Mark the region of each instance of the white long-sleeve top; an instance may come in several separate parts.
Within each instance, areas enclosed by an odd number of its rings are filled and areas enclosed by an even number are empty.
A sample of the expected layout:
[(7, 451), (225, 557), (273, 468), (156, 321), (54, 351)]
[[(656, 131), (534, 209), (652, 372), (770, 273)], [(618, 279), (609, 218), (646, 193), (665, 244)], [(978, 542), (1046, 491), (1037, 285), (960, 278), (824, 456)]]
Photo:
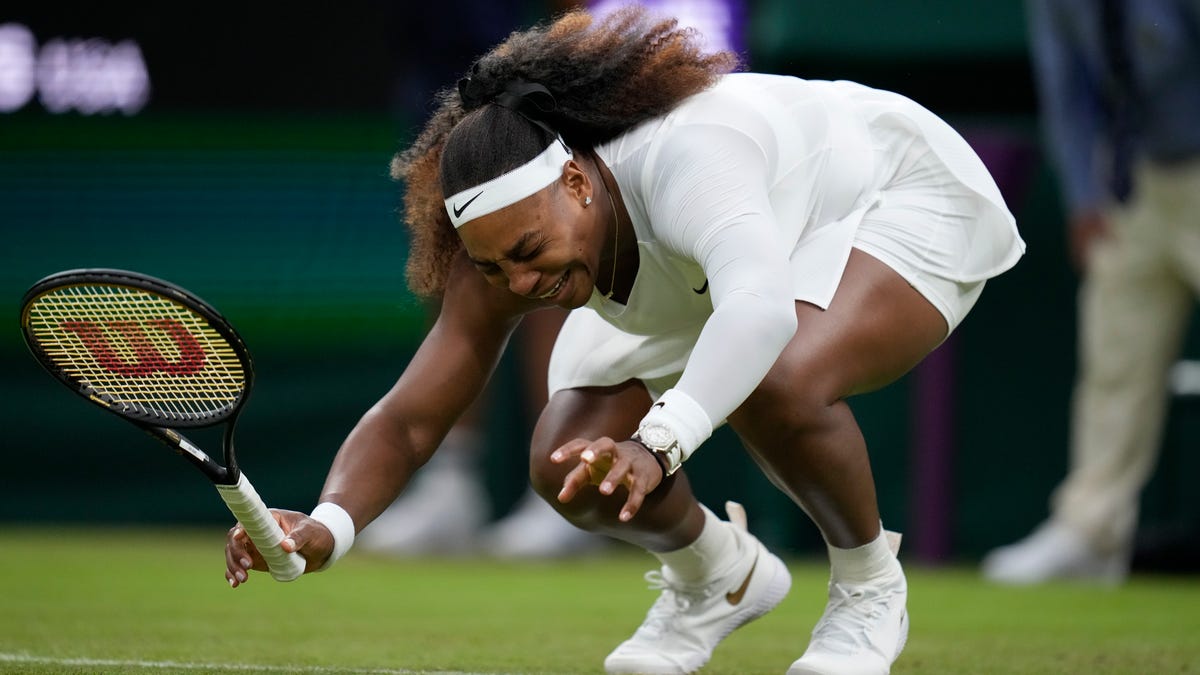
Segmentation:
[[(897, 167), (872, 131), (872, 125), (906, 125), (923, 138), (962, 182), (1000, 208), (1008, 222), (982, 216), (967, 253), (960, 259), (932, 261), (933, 273), (963, 282), (988, 278), (1011, 266), (1020, 254), (1015, 228), (992, 179), (966, 143), (938, 118), (904, 97), (846, 82), (809, 81), (783, 76), (741, 73), (725, 76), (717, 85), (684, 101), (669, 114), (644, 123), (595, 150), (613, 173), (638, 238), (640, 266), (626, 305), (594, 293), (583, 312), (593, 311), (614, 327), (649, 346), (626, 358), (629, 371), (645, 378), (683, 369), (679, 380), (647, 417), (674, 429), (686, 457), (756, 388), (796, 330), (795, 299), (827, 308), (845, 267), (858, 223)], [(605, 344), (595, 344), (577, 365), (604, 361)], [(576, 367), (559, 361), (558, 369)]]

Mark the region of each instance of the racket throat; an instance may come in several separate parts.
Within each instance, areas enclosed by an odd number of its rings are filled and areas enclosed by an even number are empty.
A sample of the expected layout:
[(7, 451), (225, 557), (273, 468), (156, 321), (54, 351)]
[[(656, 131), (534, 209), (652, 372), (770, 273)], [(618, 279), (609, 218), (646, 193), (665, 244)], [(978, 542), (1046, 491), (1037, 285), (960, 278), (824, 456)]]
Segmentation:
[(235, 450), (234, 436), (240, 410), (236, 410), (224, 427), (223, 432), (224, 469), (226, 474), (226, 480), (221, 482), (227, 485), (234, 485), (240, 482), (241, 472), (237, 460)]
[(216, 463), (201, 450), (185, 438), (180, 436), (177, 446), (184, 457), (195, 464), (211, 478), (214, 483), (225, 485), (236, 485), (240, 476), (240, 470), (235, 466), (223, 467)]
[(233, 485), (237, 483), (240, 476), (240, 471), (235, 464), (228, 467), (218, 464), (202, 450), (181, 434), (173, 429), (158, 427), (145, 428), (150, 434), (163, 441), (175, 449), (178, 454), (198, 468), (214, 483), (222, 485)]

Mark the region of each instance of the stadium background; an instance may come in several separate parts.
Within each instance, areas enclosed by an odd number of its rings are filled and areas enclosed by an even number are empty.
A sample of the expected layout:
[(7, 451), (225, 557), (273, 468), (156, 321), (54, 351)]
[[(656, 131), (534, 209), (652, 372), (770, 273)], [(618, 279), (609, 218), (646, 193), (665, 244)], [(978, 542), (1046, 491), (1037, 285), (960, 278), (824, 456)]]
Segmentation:
[[(52, 114), (36, 99), (0, 117), (0, 298), (10, 323), (0, 333), (5, 469), (0, 492), (0, 526), (33, 523), (205, 524), (226, 522), (229, 516), (203, 479), (118, 419), (81, 404), (40, 371), (22, 345), (16, 322), (21, 295), (38, 278), (67, 267), (116, 267), (137, 270), (178, 282), (216, 305), (241, 330), (257, 361), (257, 384), (238, 431), (243, 464), (271, 505), (308, 510), (317, 496), (327, 467), (344, 434), (400, 373), (423, 333), (426, 312), (404, 286), (405, 234), (395, 215), (401, 188), (387, 177), (388, 161), (419, 125), (422, 100), (413, 101), (413, 71), (446, 84), (467, 64), (450, 40), (472, 26), (501, 35), (547, 13), (533, 2), (478, 16), (445, 1), (418, 11), (408, 4), (351, 0), (314, 12), (255, 5), (207, 5), (189, 12), (157, 5), (98, 3), (65, 10), (54, 3), (6, 2), (0, 22), (25, 25), (41, 43), (56, 37), (137, 41), (151, 80), (150, 101), (137, 114)], [(913, 537), (926, 559), (969, 558), (1024, 533), (1045, 514), (1046, 496), (1065, 470), (1068, 402), (1074, 363), (1074, 277), (1067, 264), (1054, 179), (1039, 153), (1020, 2), (762, 0), (749, 3), (744, 33), (747, 60), (754, 69), (817, 78), (847, 78), (910, 95), (950, 121), (976, 145), (1001, 181), (1030, 250), (1014, 271), (992, 282), (973, 314), (929, 366), (885, 390), (852, 401), (871, 448), (885, 523)], [(758, 474), (726, 430), (688, 464), (700, 497), (711, 503), (734, 497), (748, 505), (765, 542), (791, 551), (816, 550), (817, 532)], [(1143, 532), (1173, 532), (1200, 523), (1200, 502), (1187, 477), (1197, 475), (1200, 426), (1196, 399), (1178, 398), (1172, 408), (1164, 459), (1144, 499)], [(524, 487), (524, 428), (515, 398), (501, 395), (490, 419), (489, 487), (501, 513)], [(515, 366), (506, 360), (496, 378), (499, 391), (515, 387)], [(1188, 353), (1199, 354), (1193, 329)]]

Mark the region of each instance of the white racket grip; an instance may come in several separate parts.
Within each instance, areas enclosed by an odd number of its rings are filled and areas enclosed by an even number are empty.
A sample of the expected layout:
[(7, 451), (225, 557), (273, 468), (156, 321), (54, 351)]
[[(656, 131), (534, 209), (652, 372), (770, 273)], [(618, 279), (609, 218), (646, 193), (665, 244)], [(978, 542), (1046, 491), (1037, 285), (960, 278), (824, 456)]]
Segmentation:
[(298, 554), (283, 551), (280, 545), (285, 535), (263, 501), (243, 472), (235, 485), (215, 485), (219, 493), (264, 558), (268, 565), (271, 576), (278, 581), (290, 581), (302, 576), (306, 565), (305, 559)]

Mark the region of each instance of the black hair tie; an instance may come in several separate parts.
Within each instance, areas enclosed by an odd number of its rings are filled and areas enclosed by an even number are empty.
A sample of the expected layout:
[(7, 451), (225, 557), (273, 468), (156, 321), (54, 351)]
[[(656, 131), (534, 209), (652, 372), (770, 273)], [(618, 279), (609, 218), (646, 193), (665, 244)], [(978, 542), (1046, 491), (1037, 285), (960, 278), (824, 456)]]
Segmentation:
[(468, 74), (460, 79), (457, 84), (458, 91), (465, 110), (472, 110), (481, 106), (487, 102), (486, 94), (481, 90), (482, 88), (479, 82), (474, 79), (474, 76), (478, 74), (479, 68), (478, 63), (473, 64)]
[(544, 130), (554, 139), (560, 136), (547, 122), (547, 118), (558, 109), (557, 102), (552, 94), (544, 85), (518, 77), (505, 83), (503, 90), (489, 99), (482, 86), (475, 78), (479, 70), (478, 62), (471, 67), (471, 71), (457, 82), (459, 95), (465, 109), (470, 111), (490, 102), (513, 111)]
[(557, 108), (557, 102), (548, 89), (543, 85), (518, 78), (507, 83), (502, 91), (494, 97), (493, 102), (523, 115), (533, 120), (543, 120), (547, 114), (554, 112)]
[(547, 123), (547, 118), (558, 109), (557, 102), (549, 90), (543, 84), (527, 81), (522, 78), (517, 78), (508, 82), (502, 91), (493, 98), (492, 102), (515, 112), (545, 131), (553, 138), (558, 138), (560, 134)]

